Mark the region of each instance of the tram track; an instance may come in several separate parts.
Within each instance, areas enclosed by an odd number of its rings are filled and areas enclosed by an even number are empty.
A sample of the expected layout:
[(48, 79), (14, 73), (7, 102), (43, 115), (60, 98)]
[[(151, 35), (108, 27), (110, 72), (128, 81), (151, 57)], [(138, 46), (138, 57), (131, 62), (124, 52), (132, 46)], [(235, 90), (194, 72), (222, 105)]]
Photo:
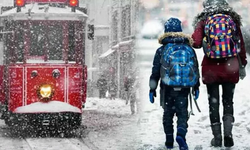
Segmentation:
[(22, 133), (22, 132), (17, 134), (17, 133), (13, 131), (10, 127), (6, 126), (1, 120), (0, 123), (0, 139), (1, 141), (0, 146), (0, 150), (59, 150), (57, 149), (64, 150), (98, 150), (96, 147), (88, 145), (84, 141), (81, 137), (75, 137), (73, 136), (69, 138), (64, 137), (60, 137), (60, 135), (52, 136), (40, 135), (36, 133), (32, 134)]
[(93, 150), (89, 148), (85, 144), (81, 142), (77, 139), (73, 138), (67, 139), (69, 138), (26, 138), (25, 140), (27, 141), (28, 145), (30, 145), (31, 150), (53, 150), (57, 149), (64, 150)]
[(0, 120), (0, 140), (2, 141), (0, 144), (0, 149), (7, 150), (59, 150), (57, 149), (64, 150), (101, 150), (104, 148), (99, 146), (101, 145), (98, 140), (100, 138), (92, 136), (97, 134), (96, 133), (104, 131), (107, 132), (112, 131), (108, 129), (116, 128), (117, 126), (121, 126), (125, 124), (129, 124), (131, 122), (131, 118), (127, 115), (111, 114), (95, 111), (86, 111), (83, 115), (83, 124), (70, 135), (64, 135), (59, 133), (55, 135), (53, 133), (49, 134), (45, 132), (41, 132), (34, 130), (26, 130), (20, 133), (16, 132), (12, 129), (10, 127), (6, 126), (3, 120)]
[(24, 138), (24, 140), (27, 144), (30, 149), (28, 150), (32, 150), (32, 148), (28, 141), (26, 141), (28, 140)]

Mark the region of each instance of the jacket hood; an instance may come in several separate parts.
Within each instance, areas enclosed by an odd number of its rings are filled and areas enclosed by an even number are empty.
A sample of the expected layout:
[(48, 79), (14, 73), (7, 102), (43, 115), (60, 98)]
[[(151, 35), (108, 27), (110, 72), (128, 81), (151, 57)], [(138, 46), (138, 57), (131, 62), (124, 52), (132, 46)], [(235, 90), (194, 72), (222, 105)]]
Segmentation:
[(226, 14), (231, 16), (235, 23), (239, 26), (243, 25), (241, 23), (241, 16), (233, 10), (233, 8), (227, 5), (223, 5), (215, 6), (217, 5), (212, 5), (208, 7), (205, 7), (201, 13), (196, 16), (193, 23), (193, 27), (195, 28), (198, 22), (202, 21), (206, 21), (207, 17), (211, 16), (212, 15), (221, 13), (222, 14)]
[(169, 32), (165, 33), (159, 37), (158, 41), (159, 43), (164, 45), (168, 43), (188, 43), (189, 45), (193, 45), (193, 38), (192, 40), (191, 36), (188, 35), (183, 33), (184, 32)]

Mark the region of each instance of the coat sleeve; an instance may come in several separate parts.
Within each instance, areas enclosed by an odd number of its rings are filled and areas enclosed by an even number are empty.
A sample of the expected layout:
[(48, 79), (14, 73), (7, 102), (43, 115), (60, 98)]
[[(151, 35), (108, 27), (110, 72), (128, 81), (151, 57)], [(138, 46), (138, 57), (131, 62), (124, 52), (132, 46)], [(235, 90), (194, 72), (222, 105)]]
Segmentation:
[[(204, 21), (199, 21), (201, 22), (198, 22), (196, 26), (193, 35), (192, 33), (192, 38), (194, 41), (193, 45), (191, 45), (195, 48), (201, 48), (202, 46), (202, 42), (204, 35), (205, 37), (204, 33), (204, 29), (205, 23)], [(196, 89), (198, 89), (200, 85), (200, 74), (199, 67), (198, 67), (199, 77), (198, 81), (194, 87)], [(197, 66), (199, 66), (198, 60), (197, 57), (196, 52), (194, 51), (196, 56), (196, 60)]]
[(160, 63), (162, 48), (163, 50), (163, 46), (158, 49), (157, 50), (154, 57), (152, 71), (150, 78), (149, 84), (150, 90), (156, 90), (156, 89), (158, 85), (158, 83), (160, 79), (160, 73), (161, 61)]
[(193, 49), (195, 56), (195, 61), (197, 66), (198, 76), (198, 80), (194, 87), (194, 89), (198, 89), (200, 87), (200, 83), (199, 79), (200, 81), (200, 76), (199, 65), (198, 58), (196, 53), (194, 49)]
[(202, 46), (202, 42), (204, 35), (204, 30), (205, 22), (203, 21), (199, 21), (201, 22), (198, 22), (196, 26), (193, 34), (192, 35), (192, 39), (194, 40), (193, 47), (196, 48), (201, 48)]
[(242, 65), (246, 66), (247, 62), (246, 55), (245, 43), (243, 37), (240, 27), (237, 27), (238, 29), (237, 28), (240, 40), (240, 50), (239, 55), (241, 59)]

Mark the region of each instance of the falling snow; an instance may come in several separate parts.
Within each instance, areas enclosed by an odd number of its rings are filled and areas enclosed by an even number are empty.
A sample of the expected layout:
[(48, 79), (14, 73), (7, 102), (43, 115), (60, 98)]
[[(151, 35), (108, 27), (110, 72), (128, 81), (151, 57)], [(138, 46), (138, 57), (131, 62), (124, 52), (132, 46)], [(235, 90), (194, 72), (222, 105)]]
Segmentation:
[[(31, 129), (18, 132), (7, 126), (3, 120), (0, 120), (0, 150), (42, 150), (46, 149), (53, 150), (142, 150), (164, 150), (165, 137), (162, 122), (163, 111), (160, 105), (160, 98), (159, 85), (156, 83), (151, 84), (153, 88), (158, 85), (155, 103), (151, 104), (148, 97), (149, 87), (149, 76), (151, 73), (152, 62), (156, 49), (160, 46), (157, 39), (163, 32), (164, 22), (171, 17), (178, 17), (182, 22), (184, 32), (189, 33), (193, 32), (192, 22), (195, 15), (202, 10), (202, 0), (134, 0), (108, 0), (80, 0), (80, 6), (88, 7), (90, 13), (87, 22), (94, 25), (95, 33), (94, 40), (85, 40), (86, 64), (88, 67), (88, 95), (85, 106), (82, 110), (62, 102), (54, 101), (47, 103), (38, 102), (18, 108), (15, 112), (56, 112), (66, 110), (68, 111), (82, 113), (82, 124), (79, 129), (63, 132), (63, 129), (60, 130), (52, 129), (52, 132), (47, 132), (47, 126), (38, 130)], [(236, 87), (232, 92), (235, 92), (234, 97), (234, 109), (235, 121), (233, 129), (233, 133), (235, 145), (232, 149), (237, 150), (250, 150), (249, 146), (250, 134), (250, 98), (248, 89), (250, 81), (250, 69), (249, 64), (246, 67), (247, 75), (244, 80), (240, 80)], [(188, 124), (187, 142), (191, 150), (205, 150), (224, 149), (224, 147), (220, 148), (214, 148), (210, 147), (210, 141), (212, 137), (210, 125), (209, 114), (208, 98), (206, 86), (201, 83), (200, 90), (200, 95), (197, 101), (201, 110), (201, 114), (193, 107), (194, 115), (191, 115)], [(125, 91), (123, 81), (132, 73), (136, 74), (140, 83), (139, 99), (136, 103), (140, 106), (135, 115), (131, 115), (131, 102), (127, 101), (129, 95)], [(250, 21), (249, 17), (250, 7), (249, 0), (235, 0), (233, 7), (242, 15), (243, 23), (242, 31), (243, 33), (247, 52), (250, 54)], [(104, 75), (108, 80), (108, 87), (114, 82), (116, 86), (116, 96), (114, 100), (110, 98), (109, 92), (106, 92), (105, 98), (98, 98), (98, 91), (96, 83), (100, 75)], [(71, 8), (68, 7), (62, 11), (56, 8), (47, 10), (53, 14), (65, 14), (72, 17), (70, 19), (79, 19), (82, 13), (77, 10), (77, 15), (71, 14)], [(27, 5), (19, 15), (21, 17), (28, 13), (41, 13), (46, 10), (37, 5)], [(56, 32), (49, 34), (54, 45), (53, 49), (60, 49), (62, 45), (55, 41), (61, 36)], [(62, 60), (49, 60), (45, 62), (38, 59), (29, 59), (26, 63), (54, 63), (61, 64)], [(196, 49), (200, 66), (204, 54), (202, 49)], [(0, 5), (13, 6), (13, 0), (1, 0)], [(43, 39), (43, 35), (39, 34), (35, 43), (38, 46), (44, 46), (40, 43)], [(20, 40), (17, 48), (22, 49), (27, 43)], [(63, 16), (59, 17), (52, 16), (43, 16), (44, 17), (63, 20)], [(0, 66), (4, 62), (2, 58), (3, 54), (0, 50)], [(58, 70), (54, 70), (55, 77), (62, 73)], [(17, 59), (22, 59), (22, 56), (18, 52)], [(179, 149), (176, 142), (173, 150)], [(7, 15), (12, 15), (15, 11), (9, 11)], [(174, 116), (174, 125), (176, 125), (177, 118)], [(250, 56), (247, 55), (248, 63), (250, 63)], [(214, 103), (218, 102), (218, 99), (212, 99)], [(11, 75), (16, 76), (20, 76), (12, 72)], [(70, 65), (75, 63), (69, 60)], [(228, 69), (232, 69), (230, 63)], [(33, 74), (37, 74), (38, 68)], [(13, 56), (7, 59), (14, 59)], [(8, 30), (8, 34), (13, 32)], [(30, 32), (34, 35), (34, 30)], [(0, 42), (1, 47), (4, 42)], [(76, 57), (73, 54), (71, 58)], [(221, 108), (221, 114), (224, 114)], [(76, 37), (81, 35), (75, 34)]]

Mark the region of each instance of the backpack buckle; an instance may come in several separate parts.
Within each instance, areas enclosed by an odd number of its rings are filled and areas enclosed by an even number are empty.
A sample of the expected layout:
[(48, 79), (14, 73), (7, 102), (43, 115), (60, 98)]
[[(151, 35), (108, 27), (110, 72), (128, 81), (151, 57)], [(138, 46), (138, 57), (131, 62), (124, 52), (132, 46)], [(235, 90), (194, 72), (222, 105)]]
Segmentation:
[(181, 91), (182, 88), (173, 88), (175, 92), (176, 91)]

